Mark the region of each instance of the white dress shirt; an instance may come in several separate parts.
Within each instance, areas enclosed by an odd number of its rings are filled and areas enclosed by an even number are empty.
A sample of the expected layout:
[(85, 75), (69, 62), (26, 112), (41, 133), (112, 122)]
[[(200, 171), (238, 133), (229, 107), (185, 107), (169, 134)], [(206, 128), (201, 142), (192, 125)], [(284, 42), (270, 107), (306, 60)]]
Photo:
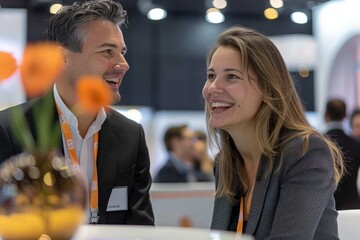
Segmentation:
[[(65, 104), (61, 98), (57, 90), (57, 89), (55, 84), (53, 89), (55, 101), (66, 120), (69, 124), (70, 129), (72, 136), (73, 141), (76, 152), (77, 159), (79, 162), (81, 171), (84, 176), (86, 185), (87, 195), (89, 198), (89, 189), (91, 180), (93, 175), (94, 159), (94, 137), (95, 133), (99, 131), (107, 116), (106, 115), (104, 108), (100, 109), (94, 122), (90, 126), (84, 138), (80, 134), (78, 128), (78, 121), (75, 115), (71, 111)], [(62, 133), (63, 144), (65, 157), (69, 164), (72, 163), (66, 143), (65, 139)]]

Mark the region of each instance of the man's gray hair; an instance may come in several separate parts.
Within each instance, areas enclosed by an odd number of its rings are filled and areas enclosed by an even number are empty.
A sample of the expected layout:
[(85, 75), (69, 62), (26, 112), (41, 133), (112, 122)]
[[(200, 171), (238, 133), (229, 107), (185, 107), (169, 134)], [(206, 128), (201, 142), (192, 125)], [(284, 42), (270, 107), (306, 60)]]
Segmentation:
[(72, 5), (64, 6), (50, 19), (49, 26), (46, 32), (46, 41), (54, 41), (74, 52), (81, 52), (82, 47), (85, 35), (82, 30), (82, 26), (92, 21), (105, 20), (110, 21), (119, 26), (125, 24), (127, 19), (127, 14), (122, 5), (114, 0), (93, 0), (85, 2), (76, 2)]

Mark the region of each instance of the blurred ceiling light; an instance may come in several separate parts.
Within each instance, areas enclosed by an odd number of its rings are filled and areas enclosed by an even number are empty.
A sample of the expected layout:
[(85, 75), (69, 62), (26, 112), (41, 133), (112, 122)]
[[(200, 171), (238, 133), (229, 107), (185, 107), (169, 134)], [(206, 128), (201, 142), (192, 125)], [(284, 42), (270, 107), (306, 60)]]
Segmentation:
[(225, 0), (213, 0), (212, 3), (213, 6), (218, 9), (224, 9), (227, 5), (227, 1)]
[(153, 8), (148, 11), (147, 14), (148, 19), (153, 20), (161, 20), (165, 18), (166, 18), (167, 14), (167, 13), (164, 9), (157, 7), (155, 8)]
[(305, 78), (309, 77), (310, 71), (308, 67), (304, 65), (300, 65), (298, 68), (298, 72), (301, 77)]
[(206, 12), (206, 14), (205, 19), (210, 23), (216, 24), (224, 22), (225, 18), (225, 16), (221, 13), (219, 9), (215, 8), (209, 8)]
[(283, 7), (284, 3), (283, 0), (270, 0), (270, 5), (274, 8), (279, 8)]
[(60, 10), (63, 5), (58, 3), (54, 4), (53, 3), (50, 7), (49, 11), (51, 14), (55, 14)]
[(303, 12), (297, 11), (299, 12), (293, 12), (291, 15), (291, 20), (295, 23), (300, 24), (304, 24), (308, 22), (308, 16)]
[(141, 112), (137, 109), (130, 109), (125, 113), (126, 117), (131, 118), (129, 119), (133, 120), (138, 123), (141, 123), (141, 121), (143, 117)]
[(166, 10), (160, 6), (159, 5), (155, 5), (152, 0), (138, 0), (138, 2), (137, 4), (140, 11), (141, 12), (145, 15), (146, 15), (148, 19), (153, 20), (161, 20), (165, 18), (166, 18), (167, 14)]
[(268, 8), (264, 10), (264, 15), (267, 19), (272, 20), (277, 19), (278, 17), (278, 13), (276, 9), (272, 8)]

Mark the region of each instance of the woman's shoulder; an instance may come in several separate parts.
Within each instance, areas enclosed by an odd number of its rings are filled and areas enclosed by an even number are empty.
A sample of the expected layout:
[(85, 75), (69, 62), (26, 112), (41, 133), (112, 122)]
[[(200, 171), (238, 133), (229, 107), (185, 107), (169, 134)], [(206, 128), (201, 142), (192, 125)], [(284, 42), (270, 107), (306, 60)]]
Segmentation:
[(320, 163), (322, 159), (332, 159), (330, 149), (324, 137), (319, 134), (313, 133), (309, 134), (300, 134), (292, 138), (283, 145), (282, 150), (283, 163), (286, 165), (291, 165), (296, 163), (301, 160), (306, 161), (313, 161), (313, 159), (317, 159), (316, 162)]
[(288, 139), (285, 139), (282, 149), (286, 152), (297, 152), (304, 149), (303, 148), (303, 147), (311, 149), (314, 148), (323, 147), (328, 148), (327, 146), (327, 142), (325, 141), (325, 137), (318, 133), (314, 133), (304, 134), (297, 133), (291, 136), (288, 136)]

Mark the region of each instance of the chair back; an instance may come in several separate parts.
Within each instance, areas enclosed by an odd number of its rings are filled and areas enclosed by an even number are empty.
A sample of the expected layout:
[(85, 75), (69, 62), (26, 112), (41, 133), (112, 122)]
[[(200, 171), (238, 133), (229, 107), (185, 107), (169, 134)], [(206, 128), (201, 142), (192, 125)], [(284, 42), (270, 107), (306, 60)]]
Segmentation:
[(356, 210), (344, 210), (338, 211), (339, 215), (338, 216), (338, 226), (339, 236), (341, 240), (356, 240), (360, 239), (360, 209)]

